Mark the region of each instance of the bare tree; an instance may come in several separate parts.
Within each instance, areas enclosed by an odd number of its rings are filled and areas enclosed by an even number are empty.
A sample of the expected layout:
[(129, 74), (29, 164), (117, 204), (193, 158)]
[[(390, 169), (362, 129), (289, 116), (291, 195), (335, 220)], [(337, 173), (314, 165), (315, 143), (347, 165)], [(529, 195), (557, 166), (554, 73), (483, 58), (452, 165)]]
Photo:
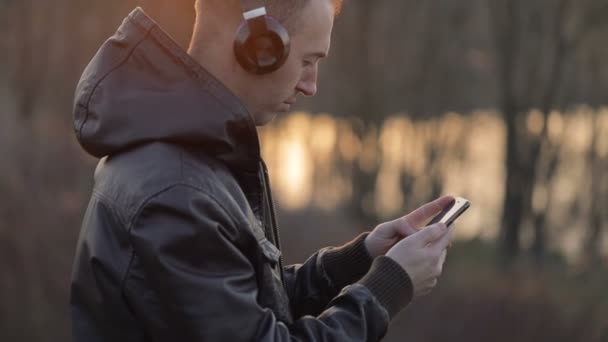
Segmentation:
[[(553, 155), (549, 157), (549, 165), (553, 164), (555, 151), (548, 146), (548, 133), (546, 123), (551, 110), (560, 105), (559, 94), (573, 47), (577, 42), (566, 34), (571, 6), (574, 2), (570, 0), (543, 0), (529, 1), (507, 0), (488, 0), (488, 5), (494, 37), (497, 72), (500, 95), (499, 107), (503, 115), (507, 129), (506, 154), (506, 178), (501, 235), (502, 255), (507, 263), (519, 253), (520, 232), (523, 220), (531, 215), (533, 191), (537, 180), (541, 152), (544, 150)], [(534, 108), (539, 109), (542, 115), (542, 128), (539, 134), (531, 134), (526, 125), (527, 113)], [(538, 216), (535, 231), (536, 239), (534, 247), (538, 255), (544, 254), (545, 245), (544, 216)], [(549, 167), (542, 178), (547, 178), (553, 174), (554, 167)]]
[(16, 54), (13, 81), (18, 114), (23, 120), (29, 120), (33, 115), (37, 105), (43, 96), (49, 69), (49, 55), (50, 47), (55, 31), (55, 14), (57, 10), (54, 3), (47, 1), (40, 1), (33, 0), (10, 2), (9, 7), (12, 34), (16, 36), (14, 40), (16, 45), (14, 50)]
[(604, 223), (606, 219), (605, 210), (605, 204), (608, 199), (608, 178), (604, 175), (607, 165), (605, 156), (601, 156), (598, 150), (598, 146), (602, 132), (597, 113), (594, 118), (592, 143), (587, 153), (586, 159), (590, 169), (589, 194), (591, 207), (589, 227), (585, 244), (586, 256), (588, 261), (592, 266), (601, 262), (602, 242)]

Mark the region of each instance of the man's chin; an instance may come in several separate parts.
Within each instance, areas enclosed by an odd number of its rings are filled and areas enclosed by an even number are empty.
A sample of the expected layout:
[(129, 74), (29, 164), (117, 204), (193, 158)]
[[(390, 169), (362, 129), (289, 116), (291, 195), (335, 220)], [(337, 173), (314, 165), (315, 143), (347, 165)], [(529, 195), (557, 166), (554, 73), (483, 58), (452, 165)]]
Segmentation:
[(256, 117), (256, 118), (255, 122), (256, 126), (263, 126), (268, 124), (274, 120), (278, 114), (277, 112), (268, 112), (260, 114)]

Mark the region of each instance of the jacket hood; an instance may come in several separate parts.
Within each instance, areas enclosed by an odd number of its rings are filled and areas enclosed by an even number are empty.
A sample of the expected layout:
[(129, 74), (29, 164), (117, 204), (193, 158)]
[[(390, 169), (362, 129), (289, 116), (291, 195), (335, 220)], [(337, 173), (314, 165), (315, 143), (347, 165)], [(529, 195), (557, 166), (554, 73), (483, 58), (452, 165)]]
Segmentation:
[(257, 170), (260, 157), (259, 139), (253, 119), (240, 100), (190, 56), (140, 8), (136, 8), (123, 22), (115, 34), (104, 43), (85, 70), (77, 86), (74, 107), (74, 129), (79, 142), (88, 153), (96, 157), (111, 155), (145, 143), (160, 141), (189, 145), (208, 153), (234, 167), (252, 171)]

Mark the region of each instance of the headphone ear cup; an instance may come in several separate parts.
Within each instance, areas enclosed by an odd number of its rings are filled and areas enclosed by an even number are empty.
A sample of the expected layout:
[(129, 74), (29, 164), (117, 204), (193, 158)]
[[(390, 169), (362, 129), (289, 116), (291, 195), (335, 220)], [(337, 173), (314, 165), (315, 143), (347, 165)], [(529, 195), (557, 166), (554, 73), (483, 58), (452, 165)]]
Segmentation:
[(274, 18), (270, 16), (265, 16), (256, 20), (265, 20), (265, 24), (266, 29), (259, 32), (251, 32), (250, 25), (246, 20), (238, 28), (234, 43), (234, 50), (235, 56), (240, 65), (248, 72), (259, 75), (266, 74), (273, 72), (280, 68), (288, 58), (290, 50), (290, 39), (287, 30)]

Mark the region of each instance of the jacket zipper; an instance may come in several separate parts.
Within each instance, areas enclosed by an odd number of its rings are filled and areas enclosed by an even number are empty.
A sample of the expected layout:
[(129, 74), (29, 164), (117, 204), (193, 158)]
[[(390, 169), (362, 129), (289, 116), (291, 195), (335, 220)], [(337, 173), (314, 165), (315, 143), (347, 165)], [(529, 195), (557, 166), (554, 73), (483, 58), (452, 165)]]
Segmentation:
[[(279, 236), (278, 222), (276, 214), (276, 207), (271, 193), (269, 176), (267, 168), (265, 163), (262, 159), (261, 163), (263, 168), (264, 184), (264, 191), (268, 200), (269, 204), (270, 213), (271, 219), (271, 224), (277, 248), (281, 251), (280, 234)], [(286, 290), (286, 286), (284, 277), (283, 264), (283, 254), (281, 253), (279, 257), (279, 266), (282, 283)]]

